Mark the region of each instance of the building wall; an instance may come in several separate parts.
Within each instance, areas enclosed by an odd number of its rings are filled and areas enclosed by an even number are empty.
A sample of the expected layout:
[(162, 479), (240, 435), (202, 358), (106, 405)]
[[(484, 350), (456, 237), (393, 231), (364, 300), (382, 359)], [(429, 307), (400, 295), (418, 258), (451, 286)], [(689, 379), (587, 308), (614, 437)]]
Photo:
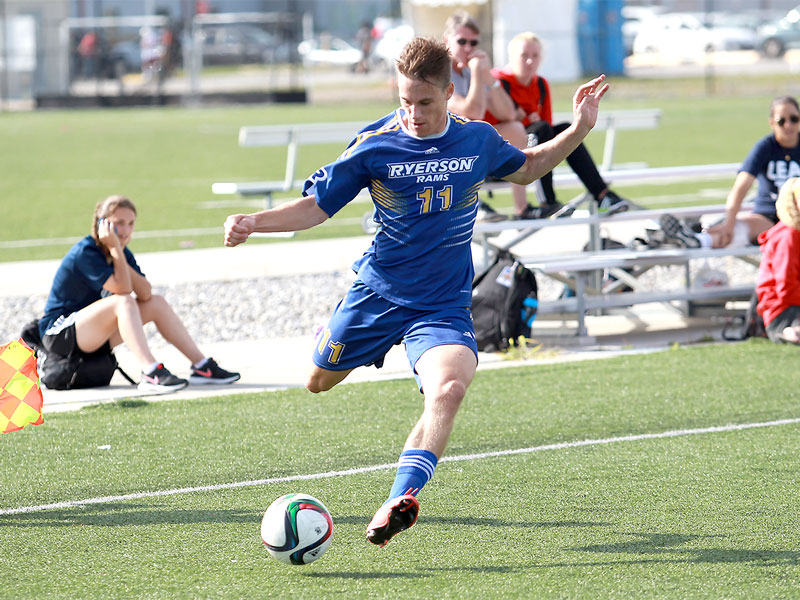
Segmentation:
[[(59, 45), (58, 32), (59, 23), (67, 16), (68, 3), (49, 0), (5, 0), (3, 17), (10, 23), (14, 22), (15, 18), (25, 16), (32, 18), (35, 24), (34, 39), (21, 41), (24, 46), (32, 44), (35, 49), (35, 59), (30, 68), (17, 69), (12, 59), (13, 55), (19, 52), (20, 48), (2, 48), (3, 55), (9, 57), (7, 68), (0, 72), (2, 83), (0, 90), (0, 101), (9, 100), (31, 99), (39, 91), (57, 88), (59, 78), (58, 49)], [(8, 45), (13, 44), (14, 40), (8, 39)]]
[(577, 22), (577, 0), (562, 0), (556, 3), (551, 0), (494, 0), (494, 65), (503, 65), (507, 60), (507, 44), (516, 34), (528, 31), (534, 32), (542, 39), (544, 56), (540, 68), (540, 73), (550, 81), (573, 81), (581, 77), (581, 69), (578, 51)]
[(481, 30), (481, 47), (492, 56), (494, 50), (493, 35), (494, 28), (491, 2), (479, 1), (472, 2), (468, 0), (446, 4), (438, 2), (427, 4), (413, 0), (403, 0), (403, 20), (413, 27), (417, 37), (430, 37), (441, 40), (446, 21), (449, 16), (458, 11), (466, 12), (476, 19)]

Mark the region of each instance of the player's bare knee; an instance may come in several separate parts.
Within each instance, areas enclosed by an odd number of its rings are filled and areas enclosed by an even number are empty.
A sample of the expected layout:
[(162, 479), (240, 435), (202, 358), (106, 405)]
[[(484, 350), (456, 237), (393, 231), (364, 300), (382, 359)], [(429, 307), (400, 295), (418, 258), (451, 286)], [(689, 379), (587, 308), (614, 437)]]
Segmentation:
[(314, 393), (318, 393), (325, 390), (320, 386), (318, 380), (312, 377), (307, 380), (305, 385), (306, 389), (310, 392)]
[(436, 396), (435, 400), (441, 405), (451, 410), (457, 410), (466, 394), (467, 386), (461, 381), (457, 379), (450, 379), (442, 384), (435, 392)]
[(319, 393), (330, 389), (334, 386), (325, 381), (324, 375), (316, 372), (310, 375), (305, 385), (307, 390), (313, 393)]

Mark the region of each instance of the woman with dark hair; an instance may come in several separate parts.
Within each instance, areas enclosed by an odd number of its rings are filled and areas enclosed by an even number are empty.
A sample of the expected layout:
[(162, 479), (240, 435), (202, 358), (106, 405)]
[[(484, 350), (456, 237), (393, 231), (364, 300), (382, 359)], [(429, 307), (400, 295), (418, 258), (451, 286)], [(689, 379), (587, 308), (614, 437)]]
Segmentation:
[[(745, 224), (748, 243), (755, 243), (759, 234), (776, 224), (778, 220), (775, 205), (780, 188), (788, 178), (800, 175), (800, 108), (796, 99), (790, 96), (774, 98), (770, 105), (769, 124), (772, 132), (757, 142), (743, 163), (727, 199), (725, 220), (707, 230), (713, 237), (712, 247), (725, 247), (732, 242), (737, 221)], [(752, 212), (739, 214), (739, 210), (746, 195), (757, 180), (758, 190)]]
[[(183, 388), (190, 383), (231, 383), (239, 379), (239, 374), (227, 372), (199, 350), (180, 319), (163, 297), (152, 293), (151, 285), (143, 274), (128, 246), (132, 236), (137, 215), (134, 203), (124, 196), (114, 195), (97, 204), (92, 219), (91, 233), (74, 245), (62, 261), (56, 273), (39, 327), (45, 355), (69, 356), (78, 351), (89, 354), (106, 347), (114, 347), (124, 342), (141, 365), (142, 375), (139, 388), (146, 391), (168, 392)], [(189, 381), (176, 377), (155, 359), (148, 346), (143, 327), (147, 322), (154, 322), (161, 335), (189, 359), (192, 365)]]
[[(724, 220), (709, 227), (705, 231), (696, 234), (671, 214), (662, 216), (661, 226), (667, 236), (687, 247), (706, 247), (721, 248), (729, 245), (744, 246), (757, 243), (758, 236), (777, 223), (776, 201), (782, 185), (790, 178), (800, 176), (800, 108), (796, 99), (790, 96), (780, 96), (771, 101), (769, 112), (769, 122), (771, 133), (763, 137), (755, 144), (742, 164), (727, 199)], [(758, 182), (758, 188), (752, 212), (740, 212), (741, 206), (754, 182)]]

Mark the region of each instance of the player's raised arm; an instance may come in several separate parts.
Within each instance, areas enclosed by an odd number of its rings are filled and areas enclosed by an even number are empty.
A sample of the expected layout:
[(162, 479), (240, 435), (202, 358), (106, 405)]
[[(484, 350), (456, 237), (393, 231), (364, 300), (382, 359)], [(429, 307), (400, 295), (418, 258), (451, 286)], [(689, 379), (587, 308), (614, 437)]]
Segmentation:
[(608, 89), (608, 84), (602, 85), (606, 75), (602, 75), (580, 86), (573, 97), (573, 121), (568, 128), (548, 142), (522, 150), (526, 155), (526, 161), (519, 170), (503, 178), (513, 183), (527, 185), (549, 172), (574, 151), (583, 140), (596, 123), (599, 107), (599, 102)]
[(287, 232), (309, 229), (325, 221), (329, 216), (317, 204), (314, 196), (310, 195), (283, 204), (275, 208), (250, 214), (237, 214), (228, 216), (224, 225), (225, 231), (224, 242), (226, 246), (235, 246), (245, 242), (252, 233)]

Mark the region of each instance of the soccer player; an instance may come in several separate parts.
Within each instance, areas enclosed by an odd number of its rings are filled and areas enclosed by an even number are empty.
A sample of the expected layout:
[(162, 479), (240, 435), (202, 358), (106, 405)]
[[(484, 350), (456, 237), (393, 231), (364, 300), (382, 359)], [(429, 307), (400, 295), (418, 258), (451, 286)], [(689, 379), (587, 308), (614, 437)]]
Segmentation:
[(362, 130), (336, 161), (316, 171), (305, 183), (302, 197), (267, 211), (229, 216), (225, 223), (225, 244), (232, 247), (246, 241), (250, 233), (304, 230), (324, 222), (367, 187), (374, 203), (378, 228), (371, 246), (353, 265), (358, 277), (315, 342), (312, 369), (305, 387), (315, 393), (331, 389), (358, 366), (373, 364), (379, 367), (392, 345), (403, 343), (424, 401), (421, 417), (407, 438), (388, 500), (378, 510), (367, 528), (367, 540), (380, 546), (415, 523), (419, 508), (416, 495), (430, 478), (447, 444), (456, 414), (477, 368), (477, 351), (469, 309), (473, 274), (471, 238), (477, 211), (477, 192), (487, 174), (526, 185), (550, 170), (576, 148), (596, 122), (599, 102), (608, 89), (603, 75), (579, 87), (573, 99), (575, 118), (572, 125), (551, 141), (523, 151), (509, 145), (488, 123), (463, 119), (446, 111), (452, 92), (449, 51), (441, 42), (417, 37), (407, 44), (397, 62), (400, 108)]

